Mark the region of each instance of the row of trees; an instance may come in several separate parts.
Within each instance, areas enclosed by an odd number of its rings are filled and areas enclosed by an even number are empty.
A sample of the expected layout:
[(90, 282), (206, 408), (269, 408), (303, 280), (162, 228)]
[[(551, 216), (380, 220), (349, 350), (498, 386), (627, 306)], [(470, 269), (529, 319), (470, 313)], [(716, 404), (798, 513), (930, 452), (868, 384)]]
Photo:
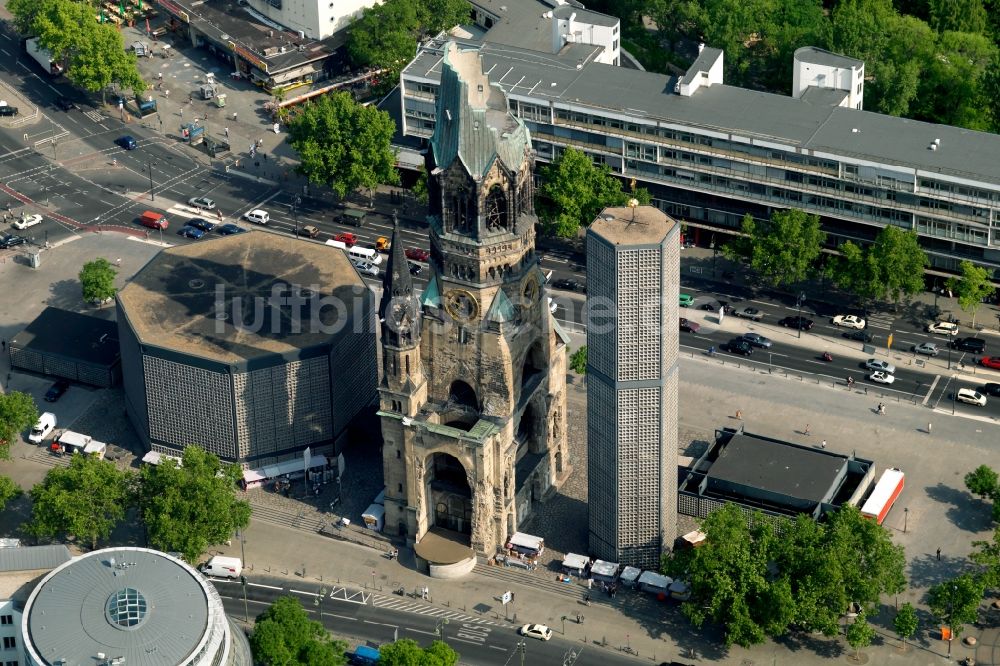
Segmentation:
[(92, 92), (100, 92), (104, 96), (109, 86), (116, 85), (122, 90), (132, 90), (136, 95), (148, 88), (138, 70), (135, 53), (126, 51), (122, 35), (113, 23), (98, 23), (94, 4), (75, 0), (8, 0), (7, 7), (13, 16), (16, 29), (22, 35), (38, 37), (40, 46), (52, 52), (53, 58), (66, 63), (66, 77), (74, 84)]
[(982, 130), (1000, 131), (1000, 112), (994, 102), (1000, 95), (1000, 3), (993, 0), (789, 0), (600, 0), (592, 5), (622, 18), (626, 36), (642, 31), (641, 16), (650, 16), (672, 49), (680, 39), (698, 40), (724, 50), (727, 82), (737, 85), (786, 94), (790, 93), (792, 55), (799, 46), (816, 46), (865, 61), (866, 71), (865, 108), (883, 113)]
[[(706, 534), (705, 544), (698, 548), (676, 551), (663, 559), (663, 573), (690, 581), (692, 597), (681, 606), (683, 614), (697, 627), (709, 622), (724, 628), (726, 643), (749, 647), (794, 629), (832, 636), (838, 633), (840, 618), (856, 603), (862, 610), (854, 624), (865, 625), (864, 617), (876, 611), (881, 594), (897, 594), (905, 588), (905, 559), (902, 547), (893, 543), (887, 530), (873, 521), (863, 518), (856, 507), (844, 507), (820, 523), (805, 515), (792, 522), (776, 522), (761, 514), (753, 514), (754, 526), (749, 528), (747, 518), (737, 506), (730, 504), (708, 515), (701, 528)], [(864, 635), (863, 629), (854, 629), (860, 638)]]
[[(320, 622), (310, 619), (308, 614), (295, 597), (281, 597), (256, 619), (255, 627), (250, 637), (251, 648), (256, 662), (268, 666), (341, 666), (347, 663), (347, 644), (332, 638)], [(423, 649), (413, 640), (403, 639), (380, 647), (380, 664), (384, 666), (455, 666), (460, 655), (442, 641), (435, 641)]]
[(193, 562), (211, 545), (226, 542), (238, 530), (248, 526), (251, 511), (248, 503), (237, 498), (238, 467), (223, 465), (217, 457), (196, 446), (189, 446), (184, 451), (181, 464), (169, 459), (156, 466), (144, 466), (138, 474), (118, 468), (114, 463), (83, 454), (74, 454), (67, 468), (58, 467), (51, 470), (40, 484), (31, 489), (32, 517), (25, 527), (27, 532), (41, 538), (76, 538), (96, 548), (98, 541), (108, 539), (115, 528), (134, 510), (145, 527), (149, 544), (158, 550), (181, 553), (186, 560)]

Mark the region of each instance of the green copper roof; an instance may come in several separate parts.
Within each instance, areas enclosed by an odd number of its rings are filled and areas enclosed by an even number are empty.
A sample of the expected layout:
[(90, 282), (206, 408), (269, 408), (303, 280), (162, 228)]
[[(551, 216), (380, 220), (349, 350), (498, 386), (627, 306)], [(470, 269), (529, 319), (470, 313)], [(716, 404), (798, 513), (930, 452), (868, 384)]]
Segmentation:
[(420, 302), (422, 306), (428, 306), (437, 308), (441, 308), (441, 301), (440, 288), (437, 275), (435, 273), (429, 281), (421, 297)]
[(486, 315), (485, 320), (497, 323), (504, 323), (516, 320), (516, 309), (504, 291), (499, 289)]
[(517, 171), (530, 148), (530, 134), (524, 123), (509, 112), (505, 93), (497, 85), (491, 85), (483, 70), (478, 50), (462, 50), (453, 42), (446, 46), (437, 105), (435, 130), (431, 142), (435, 163), (439, 168), (447, 168), (458, 158), (475, 180), (481, 179), (498, 159), (510, 171)]

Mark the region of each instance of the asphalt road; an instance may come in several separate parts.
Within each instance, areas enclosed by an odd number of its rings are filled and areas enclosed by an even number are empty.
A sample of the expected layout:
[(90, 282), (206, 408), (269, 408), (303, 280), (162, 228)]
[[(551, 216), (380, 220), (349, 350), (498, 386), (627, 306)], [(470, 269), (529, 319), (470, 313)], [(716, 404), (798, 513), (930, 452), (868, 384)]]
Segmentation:
[[(335, 633), (354, 637), (358, 643), (384, 644), (402, 638), (410, 638), (425, 646), (440, 636), (461, 654), (461, 663), (496, 666), (522, 663), (518, 643), (524, 643), (524, 664), (556, 664), (571, 663), (582, 666), (636, 665), (639, 655), (630, 655), (619, 646), (609, 647), (564, 640), (559, 637), (560, 627), (552, 627), (555, 634), (549, 642), (519, 636), (513, 623), (495, 621), (444, 611), (439, 607), (426, 605), (426, 612), (409, 612), (380, 605), (389, 601), (383, 595), (376, 595), (375, 604), (369, 593), (358, 590), (346, 590), (336, 585), (326, 585), (320, 599), (321, 586), (306, 581), (291, 587), (287, 581), (275, 577), (255, 576), (247, 584), (245, 606), (242, 587), (238, 582), (212, 579), (222, 598), (227, 613), (235, 618), (254, 617), (262, 612), (279, 597), (291, 595), (299, 599), (311, 616)], [(575, 661), (565, 661), (571, 653), (576, 655)]]

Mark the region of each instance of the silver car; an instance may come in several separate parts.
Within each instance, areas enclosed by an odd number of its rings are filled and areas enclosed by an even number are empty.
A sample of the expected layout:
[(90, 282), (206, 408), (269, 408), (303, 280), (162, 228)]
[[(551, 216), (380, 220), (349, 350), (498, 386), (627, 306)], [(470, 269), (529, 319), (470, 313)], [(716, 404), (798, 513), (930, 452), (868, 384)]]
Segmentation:
[(772, 346), (772, 341), (764, 336), (756, 333), (749, 332), (744, 334), (742, 338), (754, 346), (766, 349), (770, 349)]
[(938, 355), (940, 351), (935, 343), (921, 343), (913, 347), (912, 351), (917, 354), (925, 355), (930, 357), (934, 357)]
[(885, 361), (872, 358), (867, 360), (864, 364), (864, 367), (870, 370), (883, 372), (891, 374), (895, 373), (895, 366)]

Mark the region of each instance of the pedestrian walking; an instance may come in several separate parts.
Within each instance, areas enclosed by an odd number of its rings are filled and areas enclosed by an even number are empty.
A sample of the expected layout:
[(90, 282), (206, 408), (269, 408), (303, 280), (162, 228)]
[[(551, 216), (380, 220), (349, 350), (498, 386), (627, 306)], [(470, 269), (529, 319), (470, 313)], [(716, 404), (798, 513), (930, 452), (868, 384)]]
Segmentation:
[(234, 121), (237, 119), (237, 112), (234, 111), (232, 117)]
[(226, 127), (224, 129), (224, 134), (227, 139), (229, 138), (229, 129), (230, 128)]
[(6, 347), (6, 343), (5, 339), (3, 340), (2, 341), (2, 350), (5, 351)]
[(821, 448), (824, 449), (826, 448), (827, 442), (826, 440), (822, 440), (821, 444)]
[(936, 552), (936, 555), (937, 561), (941, 561), (941, 550), (939, 547)]
[(932, 423), (929, 422), (927, 425), (927, 433), (930, 434), (931, 434), (932, 430)]
[(119, 256), (115, 261), (116, 266), (119, 267), (121, 266), (122, 260)]
[(810, 425), (807, 423), (804, 430), (803, 434), (807, 436), (811, 435)]
[(164, 96), (167, 98), (169, 98), (169, 89), (165, 89), (164, 92)]
[(742, 420), (742, 412), (741, 410), (737, 410), (735, 416), (736, 419), (738, 420)]

